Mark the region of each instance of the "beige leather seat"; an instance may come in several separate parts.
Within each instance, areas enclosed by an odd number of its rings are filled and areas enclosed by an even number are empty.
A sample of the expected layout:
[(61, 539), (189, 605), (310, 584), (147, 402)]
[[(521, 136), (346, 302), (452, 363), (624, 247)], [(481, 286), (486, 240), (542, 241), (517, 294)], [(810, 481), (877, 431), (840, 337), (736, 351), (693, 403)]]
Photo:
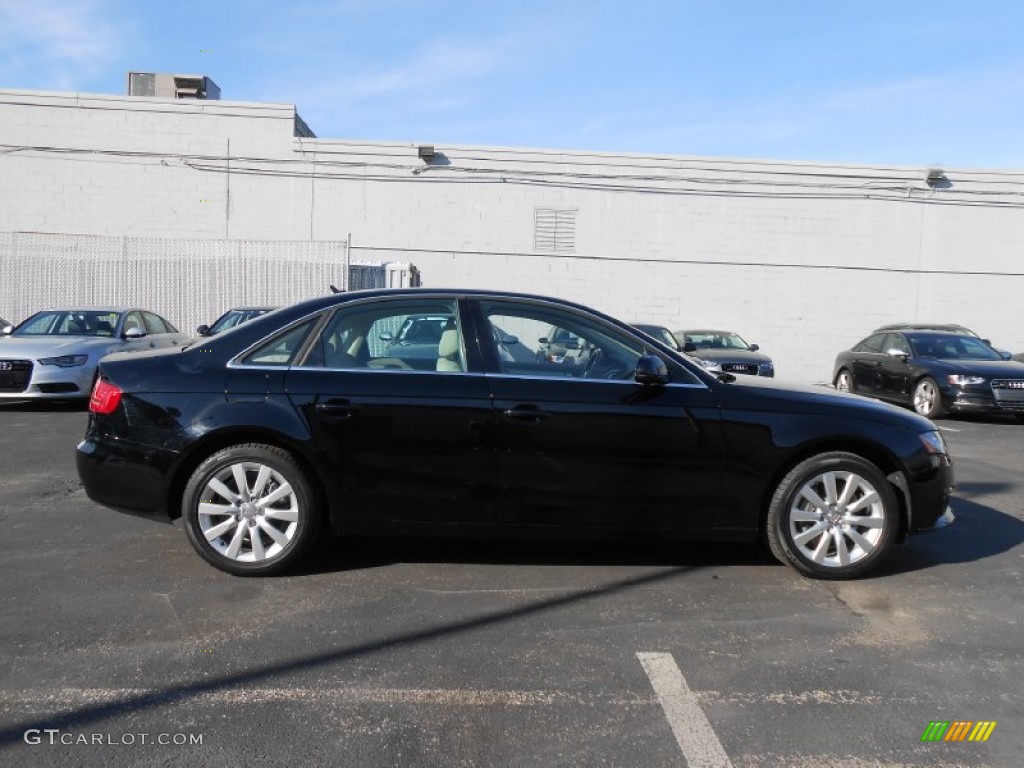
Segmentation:
[(461, 353), (458, 330), (453, 328), (444, 331), (441, 336), (438, 351), (438, 358), (436, 366), (436, 371), (455, 372), (460, 372), (464, 370), (461, 360)]

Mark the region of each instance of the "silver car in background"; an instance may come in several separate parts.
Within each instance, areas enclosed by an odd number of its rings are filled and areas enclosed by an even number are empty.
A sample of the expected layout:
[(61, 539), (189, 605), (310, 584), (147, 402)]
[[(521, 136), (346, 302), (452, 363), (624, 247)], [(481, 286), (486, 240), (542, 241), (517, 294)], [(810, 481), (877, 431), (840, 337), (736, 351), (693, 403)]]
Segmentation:
[(37, 312), (9, 331), (6, 326), (0, 338), (0, 400), (88, 398), (91, 393), (98, 361), (106, 355), (116, 352), (137, 352), (189, 343), (189, 338), (160, 316), (142, 309), (105, 307), (84, 309), (51, 309)]

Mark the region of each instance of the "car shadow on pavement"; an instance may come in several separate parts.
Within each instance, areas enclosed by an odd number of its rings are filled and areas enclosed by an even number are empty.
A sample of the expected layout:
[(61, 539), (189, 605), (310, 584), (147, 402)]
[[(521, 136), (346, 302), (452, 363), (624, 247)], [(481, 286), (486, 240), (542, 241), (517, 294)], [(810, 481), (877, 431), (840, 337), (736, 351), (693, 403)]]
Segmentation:
[[(1024, 521), (994, 508), (955, 496), (950, 502), (957, 520), (952, 525), (935, 532), (911, 536), (903, 546), (897, 548), (889, 559), (871, 575), (879, 577), (925, 569), (945, 564), (970, 563), (994, 557), (1018, 547), (1024, 540)], [(981, 485), (987, 488), (990, 484), (971, 484), (971, 490), (976, 491), (975, 485)], [(964, 484), (959, 490), (968, 490), (968, 484)]]
[(622, 542), (588, 541), (489, 540), (405, 537), (367, 538), (330, 536), (326, 538), (299, 569), (291, 573), (306, 575), (383, 567), (400, 563), (449, 563), (496, 565), (647, 566), (707, 567), (741, 565), (781, 565), (761, 543), (686, 542), (678, 543), (631, 541)]
[(67, 401), (47, 400), (13, 400), (0, 403), (0, 411), (33, 412), (47, 413), (60, 412), (86, 412), (88, 408), (88, 400), (71, 400)]

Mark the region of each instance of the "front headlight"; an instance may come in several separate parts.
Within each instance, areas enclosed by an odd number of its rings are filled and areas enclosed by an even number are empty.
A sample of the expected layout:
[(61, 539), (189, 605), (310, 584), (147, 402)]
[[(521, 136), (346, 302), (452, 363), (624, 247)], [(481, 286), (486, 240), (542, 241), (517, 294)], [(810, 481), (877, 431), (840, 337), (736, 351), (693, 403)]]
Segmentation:
[(957, 385), (981, 384), (985, 383), (986, 379), (980, 376), (951, 374), (947, 377), (950, 384)]
[(699, 359), (700, 364), (706, 369), (710, 371), (721, 371), (721, 365), (719, 362), (710, 360)]
[(84, 365), (88, 359), (88, 355), (67, 355), (56, 357), (38, 359), (39, 364), (44, 365), (55, 365), (61, 367), (74, 367)]
[(939, 431), (930, 431), (919, 434), (919, 437), (924, 446), (925, 450), (930, 454), (937, 455), (947, 455), (948, 451), (943, 437)]

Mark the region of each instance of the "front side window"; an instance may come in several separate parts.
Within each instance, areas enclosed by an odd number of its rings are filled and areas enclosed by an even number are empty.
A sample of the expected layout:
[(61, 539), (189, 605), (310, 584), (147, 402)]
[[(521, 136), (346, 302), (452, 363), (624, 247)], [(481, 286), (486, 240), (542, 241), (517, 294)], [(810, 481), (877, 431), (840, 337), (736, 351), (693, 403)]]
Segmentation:
[(491, 326), (491, 336), (501, 373), (506, 374), (594, 379), (631, 380), (644, 349), (641, 343), (592, 319), (547, 306), (525, 303), (494, 301), (481, 303), (485, 317)]
[(314, 343), (303, 365), (335, 369), (418, 370), (422, 371), (463, 372), (468, 370), (456, 300), (403, 300), (369, 302), (338, 309)]

